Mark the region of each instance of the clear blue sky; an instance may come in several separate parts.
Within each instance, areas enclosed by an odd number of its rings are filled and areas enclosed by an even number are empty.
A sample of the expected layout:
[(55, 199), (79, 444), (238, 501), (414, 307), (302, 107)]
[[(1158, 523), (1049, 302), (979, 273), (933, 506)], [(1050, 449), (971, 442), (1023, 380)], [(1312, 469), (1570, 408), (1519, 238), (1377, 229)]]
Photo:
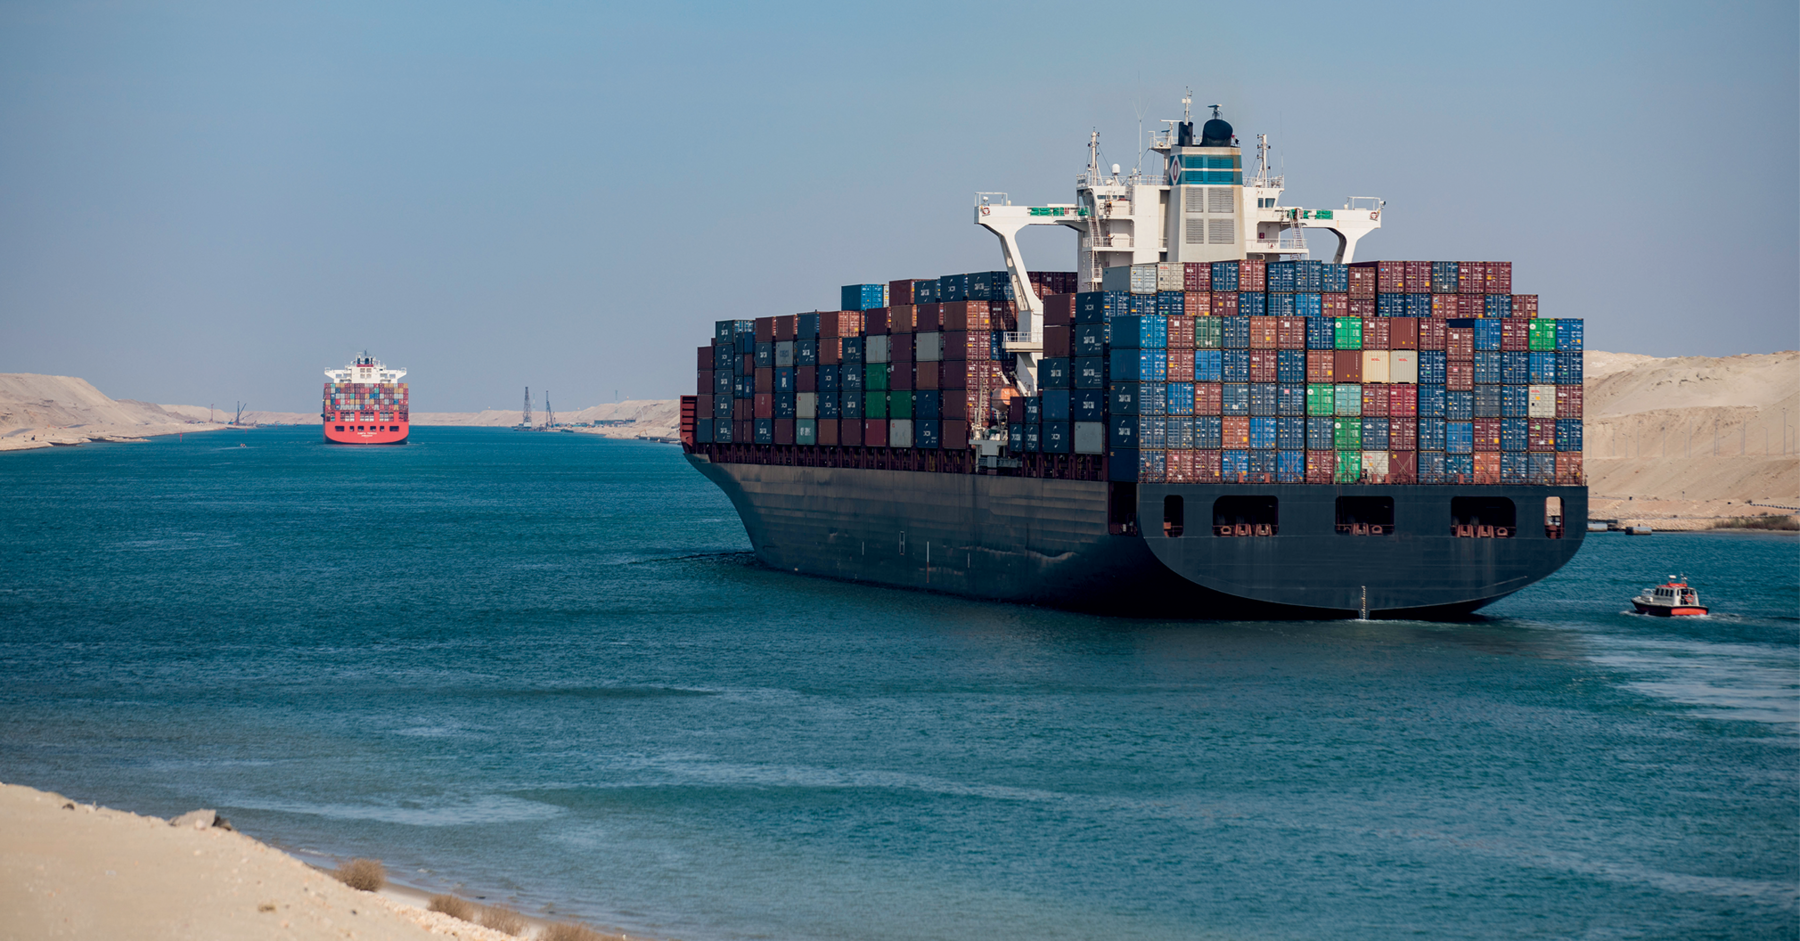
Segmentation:
[[(981, 4), (241, 3), (7, 2), (0, 13), (0, 371), (82, 375), (116, 398), (315, 411), (322, 374), (364, 347), (411, 372), (416, 410), (515, 407), (527, 383), (566, 409), (627, 397), (670, 397), (691, 388), (693, 351), (716, 320), (835, 307), (839, 284), (999, 267), (997, 242), (968, 221), (974, 191), (1006, 190), (1021, 202), (1069, 202), (1090, 129), (1099, 129), (1108, 162), (1135, 162), (1137, 106), (1150, 129), (1178, 113), (1182, 88), (1224, 106), (1242, 139), (1269, 132), (1291, 183), (1287, 203), (1334, 208), (1349, 194), (1386, 198), (1385, 228), (1361, 242), (1359, 258), (1513, 259), (1517, 290), (1542, 294), (1546, 316), (1586, 316), (1590, 348), (1666, 355), (1759, 352), (1800, 346), (1800, 80), (1795, 3), (1292, 4)], [(1073, 268), (1073, 235), (1041, 231), (1025, 243), (1033, 268)]]

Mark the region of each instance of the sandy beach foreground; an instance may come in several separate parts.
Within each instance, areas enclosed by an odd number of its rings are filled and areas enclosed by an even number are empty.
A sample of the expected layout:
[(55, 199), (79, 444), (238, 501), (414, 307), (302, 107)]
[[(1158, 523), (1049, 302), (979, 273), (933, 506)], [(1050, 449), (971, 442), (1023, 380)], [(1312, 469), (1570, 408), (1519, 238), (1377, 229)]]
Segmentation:
[[(56, 794), (16, 785), (0, 785), (0, 939), (310, 939), (406, 941), (451, 937), (471, 941), (517, 941), (514, 936), (424, 909), (425, 894), (393, 887), (376, 894), (352, 889), (327, 874), (248, 836), (215, 826), (173, 826), (169, 820), (77, 803)], [(545, 927), (534, 919), (523, 937), (539, 935)]]

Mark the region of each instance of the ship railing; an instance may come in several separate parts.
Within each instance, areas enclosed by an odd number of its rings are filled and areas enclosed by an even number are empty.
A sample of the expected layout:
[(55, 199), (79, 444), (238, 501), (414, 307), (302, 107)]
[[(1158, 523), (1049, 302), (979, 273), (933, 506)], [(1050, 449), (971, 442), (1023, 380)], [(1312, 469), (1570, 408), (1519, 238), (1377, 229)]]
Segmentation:
[(1011, 331), (1005, 332), (1003, 341), (1009, 348), (1015, 345), (1024, 346), (1042, 346), (1043, 334), (1041, 330), (1033, 331)]

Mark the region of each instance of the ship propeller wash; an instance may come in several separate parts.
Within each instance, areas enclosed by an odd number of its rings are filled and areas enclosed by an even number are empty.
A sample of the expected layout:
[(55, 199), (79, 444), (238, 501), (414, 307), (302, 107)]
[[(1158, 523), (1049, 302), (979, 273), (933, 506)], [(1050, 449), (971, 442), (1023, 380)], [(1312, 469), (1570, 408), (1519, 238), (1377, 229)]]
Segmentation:
[[(1013, 206), (1004, 193), (977, 194), (973, 221), (997, 236), (1006, 269), (844, 286), (836, 310), (721, 321), (698, 354), (696, 395), (683, 397), (682, 438), (689, 461), (731, 498), (760, 560), (790, 571), (987, 598), (1120, 613), (1193, 617), (1464, 617), (1553, 573), (1577, 552), (1585, 531), (1587, 496), (1581, 464), (1581, 320), (1540, 318), (1537, 295), (1515, 294), (1509, 261), (1357, 261), (1358, 242), (1382, 226), (1384, 202), (1361, 196), (1334, 210), (1282, 206), (1283, 178), (1269, 173), (1267, 137), (1258, 137), (1256, 172), (1246, 181), (1239, 142), (1218, 106), (1198, 129), (1185, 99), (1183, 117), (1153, 139), (1162, 173), (1103, 169), (1095, 136), (1072, 203)], [(1030, 271), (1016, 237), (1028, 225), (1060, 225), (1075, 232), (1075, 271)], [(1310, 258), (1307, 234), (1331, 237), (1331, 261)]]

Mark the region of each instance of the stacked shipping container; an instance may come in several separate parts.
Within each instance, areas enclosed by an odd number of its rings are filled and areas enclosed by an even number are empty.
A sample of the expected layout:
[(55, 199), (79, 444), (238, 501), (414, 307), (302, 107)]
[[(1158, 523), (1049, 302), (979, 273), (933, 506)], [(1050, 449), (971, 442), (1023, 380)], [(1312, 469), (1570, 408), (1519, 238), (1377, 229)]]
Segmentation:
[(1050, 465), (1060, 474), (1125, 481), (1192, 483), (1226, 482), (1577, 483), (1581, 480), (1581, 320), (1539, 319), (1536, 296), (1511, 294), (1511, 265), (1504, 262), (1372, 262), (1346, 266), (1315, 261), (1140, 265), (1107, 270), (1102, 292), (1071, 294), (1074, 273), (1033, 273), (1029, 278), (1047, 302), (1037, 396), (1016, 398), (1002, 336), (1017, 320), (1005, 271), (843, 288), (846, 310), (718, 323), (713, 345), (699, 349), (698, 443), (967, 450), (970, 432), (1004, 424), (1010, 454), (1094, 457)]
[(408, 388), (406, 383), (328, 383), (324, 385), (323, 406), (323, 417), (329, 420), (409, 421)]

